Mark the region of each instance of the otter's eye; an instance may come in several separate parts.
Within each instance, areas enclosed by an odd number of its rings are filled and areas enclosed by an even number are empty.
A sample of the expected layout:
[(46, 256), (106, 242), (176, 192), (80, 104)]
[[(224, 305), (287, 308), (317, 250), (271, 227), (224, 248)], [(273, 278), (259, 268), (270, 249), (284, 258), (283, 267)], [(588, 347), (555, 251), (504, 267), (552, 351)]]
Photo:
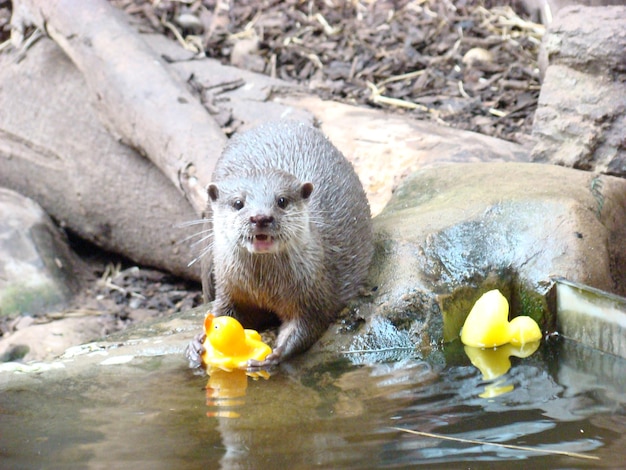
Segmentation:
[(277, 204), (279, 208), (284, 209), (289, 205), (289, 200), (285, 197), (279, 197), (277, 200)]
[(238, 199), (233, 202), (232, 207), (236, 210), (238, 211), (244, 208), (244, 204), (243, 200), (239, 199)]

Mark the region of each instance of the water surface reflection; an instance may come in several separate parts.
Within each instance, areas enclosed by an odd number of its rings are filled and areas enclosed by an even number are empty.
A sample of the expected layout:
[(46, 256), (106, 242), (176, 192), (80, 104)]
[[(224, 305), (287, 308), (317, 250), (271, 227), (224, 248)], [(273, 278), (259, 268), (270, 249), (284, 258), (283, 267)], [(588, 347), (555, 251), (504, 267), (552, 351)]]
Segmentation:
[[(18, 376), (2, 381), (0, 397), (0, 452), (3, 468), (198, 468), (404, 468), (413, 466), (479, 468), (577, 467), (619, 467), (624, 459), (626, 424), (626, 361), (565, 343), (554, 347), (542, 346), (535, 355), (522, 359), (511, 357), (512, 367), (503, 377), (513, 390), (488, 398), (481, 397), (489, 383), (456, 344), (425, 359), (410, 358), (385, 364), (355, 365), (345, 359), (304, 370), (296, 360), (268, 379), (246, 380), (226, 406), (216, 404), (215, 387), (207, 391), (208, 377), (193, 375), (179, 356), (150, 357), (113, 366), (101, 366)], [(400, 428), (484, 443), (458, 442), (404, 432)], [(546, 454), (535, 450), (581, 453), (600, 460)], [(535, 448), (528, 450), (491, 446), (487, 442)]]

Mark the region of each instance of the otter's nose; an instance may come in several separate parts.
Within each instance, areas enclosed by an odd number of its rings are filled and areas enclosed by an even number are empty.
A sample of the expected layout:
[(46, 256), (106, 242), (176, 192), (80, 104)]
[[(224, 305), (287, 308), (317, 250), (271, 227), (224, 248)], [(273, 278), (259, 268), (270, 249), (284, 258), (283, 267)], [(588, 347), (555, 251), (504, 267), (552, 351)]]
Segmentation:
[(250, 223), (253, 225), (257, 226), (259, 228), (264, 228), (268, 226), (274, 222), (274, 218), (273, 216), (261, 215), (257, 215), (255, 216), (251, 216), (250, 219)]

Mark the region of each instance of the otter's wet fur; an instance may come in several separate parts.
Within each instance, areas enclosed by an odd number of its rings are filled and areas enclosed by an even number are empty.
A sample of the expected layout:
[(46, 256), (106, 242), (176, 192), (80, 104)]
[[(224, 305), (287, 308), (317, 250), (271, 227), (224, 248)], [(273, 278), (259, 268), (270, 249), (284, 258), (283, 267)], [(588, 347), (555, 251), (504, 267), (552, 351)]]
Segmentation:
[[(211, 252), (215, 290), (214, 315), (234, 315), (247, 328), (262, 328), (275, 315), (281, 323), (274, 351), (260, 366), (270, 365), (307, 349), (322, 335), (339, 312), (359, 291), (365, 280), (373, 252), (371, 217), (368, 203), (360, 182), (352, 166), (319, 130), (304, 124), (290, 121), (282, 121), (265, 124), (236, 136), (227, 146), (217, 163), (209, 193), (213, 234)], [(208, 281), (212, 273), (206, 272), (202, 276)]]

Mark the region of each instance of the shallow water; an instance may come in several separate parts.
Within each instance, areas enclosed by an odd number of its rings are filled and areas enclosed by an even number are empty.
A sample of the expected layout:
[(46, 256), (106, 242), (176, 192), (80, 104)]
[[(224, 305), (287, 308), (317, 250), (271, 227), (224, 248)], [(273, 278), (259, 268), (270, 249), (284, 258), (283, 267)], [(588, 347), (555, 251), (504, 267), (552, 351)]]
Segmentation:
[[(513, 390), (487, 399), (479, 396), (494, 385), (484, 379), (456, 343), (424, 360), (413, 358), (377, 365), (354, 365), (346, 359), (303, 372), (294, 361), (267, 380), (231, 376), (221, 382), (214, 376), (207, 392), (208, 377), (193, 375), (177, 355), (137, 358), (128, 363), (14, 376), (3, 384), (0, 391), (0, 467), (16, 469), (51, 468), (291, 468), (404, 468), (422, 465), (431, 468), (618, 468), (626, 458), (626, 361), (566, 342), (555, 346), (543, 346), (529, 359), (512, 358), (513, 367), (499, 380), (498, 387), (513, 386)], [(492, 446), (486, 442), (533, 448), (528, 450)], [(477, 443), (442, 440), (438, 435), (482, 442)], [(570, 452), (584, 455), (572, 456), (544, 453), (539, 451)], [(397, 428), (437, 435), (414, 435)]]

